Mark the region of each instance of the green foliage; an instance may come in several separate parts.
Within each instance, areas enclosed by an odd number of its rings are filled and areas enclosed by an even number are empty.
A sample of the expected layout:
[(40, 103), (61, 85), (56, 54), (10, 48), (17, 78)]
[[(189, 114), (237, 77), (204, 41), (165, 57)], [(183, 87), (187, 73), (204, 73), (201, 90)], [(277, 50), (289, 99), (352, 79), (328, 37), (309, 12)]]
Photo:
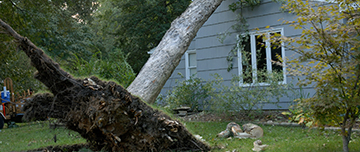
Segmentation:
[(67, 67), (69, 72), (76, 76), (84, 77), (92, 75), (95, 75), (103, 79), (112, 79), (119, 83), (126, 88), (134, 80), (136, 76), (131, 67), (126, 61), (126, 59), (120, 51), (114, 51), (110, 57), (111, 58), (103, 58), (100, 52), (93, 54), (90, 60), (88, 61), (78, 57), (79, 56), (74, 55), (75, 58), (72, 60), (71, 64)]
[[(64, 62), (70, 60), (73, 54), (80, 56), (88, 60), (94, 52), (98, 51), (94, 46), (97, 42), (93, 42), (92, 38), (96, 36), (92, 33), (90, 28), (88, 24), (78, 23), (76, 19), (68, 18), (62, 18), (57, 15), (53, 15), (48, 18), (49, 22), (47, 23), (48, 27), (43, 28), (39, 29), (34, 29), (34, 32), (39, 32), (44, 34), (39, 35), (40, 40), (37, 41), (42, 49), (50, 56), (55, 60)], [(58, 12), (66, 16), (70, 16), (69, 12)], [(62, 24), (69, 24), (63, 27)], [(60, 23), (64, 21), (66, 23)]]
[[(243, 36), (237, 36), (237, 44), (230, 50), (226, 59), (228, 64), (227, 72), (228, 71), (230, 71), (233, 67), (233, 59), (235, 55), (236, 57), (237, 51), (238, 50), (244, 51), (244, 46), (242, 45), (246, 38), (249, 33), (249, 28), (248, 30), (249, 25), (246, 19), (242, 14), (243, 9), (249, 7), (253, 8), (259, 5), (260, 5), (261, 1), (259, 0), (239, 0), (229, 5), (229, 9), (234, 12), (240, 11), (238, 12), (240, 12), (237, 17), (237, 21), (236, 24), (232, 25), (231, 28), (241, 35)], [(224, 41), (230, 34), (228, 30), (226, 30), (226, 31), (218, 35), (217, 37), (221, 43), (225, 42)]]
[[(263, 74), (267, 78), (265, 82), (256, 82), (248, 84), (239, 84), (240, 80), (246, 77), (245, 75), (239, 76), (233, 76), (230, 86), (225, 84), (222, 78), (218, 74), (214, 74), (214, 80), (210, 80), (206, 81), (200, 78), (192, 77), (190, 79), (181, 81), (176, 80), (176, 86), (172, 90), (168, 91), (165, 97), (161, 97), (158, 99), (158, 103), (164, 103), (169, 106), (170, 109), (179, 107), (180, 106), (188, 106), (195, 110), (203, 110), (222, 113), (230, 113), (240, 111), (248, 116), (253, 114), (257, 111), (261, 111), (265, 104), (272, 104), (277, 105), (281, 97), (286, 96), (289, 90), (292, 86), (287, 84), (282, 84), (278, 82), (282, 79), (282, 75), (275, 72), (271, 74), (264, 72), (258, 72), (259, 75)], [(251, 77), (248, 74), (247, 77)]]
[[(191, 110), (195, 111), (199, 111), (206, 110), (210, 108), (210, 104), (209, 101), (211, 94), (213, 91), (212, 83), (207, 82), (205, 83), (204, 84), (205, 80), (192, 76), (191, 75), (190, 79), (181, 81), (177, 80), (176, 81), (176, 86), (171, 89), (173, 90), (168, 91), (166, 97), (158, 100), (163, 100), (157, 102), (164, 102), (170, 109), (177, 108), (183, 106), (187, 106), (191, 108)], [(179, 73), (177, 74), (181, 75), (183, 79), (185, 77)]]
[(311, 113), (301, 110), (300, 110), (297, 108), (291, 109), (293, 108), (289, 108), (289, 111), (291, 112), (282, 112), (283, 115), (288, 116), (289, 116), (289, 122), (295, 122), (299, 124), (304, 125), (307, 127), (312, 127), (314, 125), (314, 121), (313, 116), (312, 118), (309, 114)]
[[(35, 44), (42, 49), (55, 60), (66, 60), (72, 52), (76, 52), (80, 56), (92, 55), (91, 51), (88, 51), (86, 45), (89, 45), (89, 34), (87, 34), (86, 25), (78, 23), (76, 19), (70, 17), (75, 14), (79, 14), (77, 18), (84, 20), (90, 18), (90, 12), (97, 7), (92, 5), (92, 1), (88, 0), (83, 0), (71, 2), (60, 0), (54, 0), (50, 1), (46, 0), (39, 0), (25, 1), (13, 0), (11, 1), (1, 1), (0, 6), (0, 18), (11, 26), (20, 34), (27, 37)], [(44, 88), (44, 86), (39, 82), (33, 78), (33, 73), (37, 70), (30, 66), (28, 57), (23, 52), (19, 52), (12, 38), (0, 32), (0, 46), (1, 50), (0, 57), (3, 60), (0, 63), (0, 81), (9, 76), (13, 80), (15, 92), (20, 92), (30, 88), (31, 87), (35, 92)]]
[(38, 81), (33, 77), (33, 75), (36, 70), (36, 69), (32, 67), (29, 63), (30, 62), (28, 58), (25, 53), (19, 52), (14, 46), (13, 42), (9, 41), (11, 42), (6, 43), (6, 42), (0, 43), (0, 48), (5, 48), (1, 51), (0, 56), (1, 60), (0, 65), (0, 86), (4, 85), (2, 80), (3, 80), (8, 77), (12, 79), (13, 83), (14, 92), (17, 93), (21, 93), (26, 90), (31, 88), (32, 90), (37, 91), (43, 89), (44, 89), (44, 85)]
[[(119, 82), (124, 86), (128, 86), (134, 79), (135, 75), (132, 69), (126, 61), (126, 58), (115, 44), (115, 37), (114, 33), (109, 32), (119, 24), (102, 21), (98, 16), (92, 15), (98, 7), (99, 3), (89, 0), (71, 1), (57, 0), (49, 1), (45, 0), (23, 1), (18, 1), (2, 1), (0, 4), (0, 18), (6, 22), (22, 35), (27, 37), (35, 44), (44, 50), (46, 54), (52, 57), (52, 59), (61, 64), (64, 68), (69, 70), (77, 76), (88, 76), (93, 74), (106, 79), (114, 79)], [(12, 38), (5, 35), (0, 37), (0, 46), (3, 48), (0, 56), (5, 62), (0, 62), (0, 69), (2, 72), (0, 75), (1, 80), (7, 77), (11, 77), (14, 81), (16, 90), (28, 89), (30, 86), (33, 90), (37, 90), (45, 88), (31, 75), (36, 71), (30, 66), (29, 61), (24, 53), (16, 51), (16, 44), (12, 42)], [(103, 29), (107, 29), (102, 34)], [(108, 27), (109, 23), (112, 27)], [(101, 57), (96, 56), (101, 54)], [(15, 6), (12, 2), (16, 3)]]
[(245, 7), (250, 7), (252, 8), (259, 5), (261, 1), (262, 0), (239, 0), (229, 5), (229, 9), (234, 12), (238, 9), (241, 9)]
[[(237, 35), (236, 36), (236, 45), (230, 50), (226, 59), (228, 64), (227, 72), (228, 70), (228, 72), (232, 70), (233, 68), (233, 60), (235, 56), (236, 58), (237, 52), (239, 49), (242, 53), (244, 51), (244, 47), (243, 42), (246, 42), (248, 38), (249, 34), (249, 23), (248, 25), (247, 20), (243, 15), (243, 9), (253, 8), (261, 4), (261, 0), (237, 0), (237, 1), (230, 4), (229, 8), (232, 12), (237, 13), (237, 19), (236, 17), (237, 22), (231, 26), (231, 29), (235, 30)], [(223, 43), (226, 38), (231, 34), (229, 31), (230, 28), (225, 31), (219, 34), (218, 35), (217, 37), (220, 43)], [(272, 0), (272, 1), (283, 4), (286, 1), (282, 0)]]
[(22, 35), (27, 37), (38, 46), (46, 51), (51, 56), (55, 59), (66, 59), (70, 56), (71, 52), (76, 52), (80, 55), (88, 56), (91, 55), (91, 51), (87, 50), (84, 46), (89, 44), (89, 38), (92, 37), (87, 28), (88, 25), (83, 23), (91, 22), (85, 19), (91, 20), (90, 12), (96, 9), (97, 5), (93, 5), (92, 1), (88, 0), (82, 0), (74, 2), (70, 2), (62, 0), (49, 1), (45, 0), (35, 0), (33, 1), (3, 1), (0, 5), (2, 5), (0, 9), (5, 8), (0, 14), (1, 18)]
[(257, 74), (262, 75), (267, 78), (265, 82), (261, 81), (257, 81), (253, 83), (241, 83), (241, 81), (251, 77), (251, 73), (244, 74), (240, 76), (233, 76), (230, 86), (224, 84), (223, 78), (222, 78), (217, 74), (214, 75), (215, 78), (214, 85), (217, 91), (213, 94), (212, 103), (212, 110), (222, 113), (227, 113), (237, 111), (242, 111), (247, 116), (253, 115), (257, 111), (261, 111), (264, 105), (268, 104), (272, 104), (278, 107), (278, 103), (280, 100), (280, 98), (288, 95), (288, 91), (292, 86), (288, 84), (282, 84), (278, 81), (282, 81), (283, 78), (282, 73), (275, 73), (277, 72), (270, 73), (258, 71)]
[(309, 108), (308, 114), (316, 119), (317, 125), (324, 125), (339, 126), (343, 129), (342, 133), (344, 146), (344, 151), (349, 151), (346, 145), (350, 142), (351, 128), (354, 126), (355, 120), (359, 117), (360, 93), (360, 47), (359, 38), (360, 34), (359, 30), (360, 22), (360, 18), (358, 14), (360, 11), (359, 2), (346, 0), (339, 0), (331, 1), (336, 4), (319, 5), (319, 3), (297, 0), (289, 0), (284, 8), (298, 16), (296, 21), (286, 21), (296, 29), (301, 29), (302, 33), (300, 37), (286, 38), (282, 40), (287, 43), (288, 49), (298, 53), (299, 57), (288, 62), (291, 68), (288, 70), (293, 74), (305, 77), (300, 81), (300, 85), (309, 86), (315, 86), (316, 95), (305, 100), (298, 100), (299, 107), (305, 107)]
[(107, 1), (103, 0), (100, 2), (101, 6), (96, 13), (97, 17), (104, 22), (108, 22), (102, 27), (111, 29), (103, 31), (113, 34), (116, 41), (116, 46), (120, 48), (125, 54), (129, 54), (128, 62), (133, 68), (136, 74), (138, 73), (149, 57), (148, 51), (157, 46), (165, 33), (169, 28), (172, 21), (182, 13), (188, 6), (191, 2), (191, 0), (111, 0)]
[(289, 116), (289, 122), (296, 122), (299, 124), (300, 124), (304, 125), (308, 127), (313, 127), (311, 126), (316, 125), (316, 121), (311, 114), (311, 109), (308, 107), (303, 107), (303, 106), (296, 103), (304, 102), (304, 101), (309, 99), (310, 97), (310, 93), (305, 93), (302, 87), (300, 87), (298, 96), (296, 96), (296, 95), (296, 91), (294, 94), (296, 99), (294, 101), (295, 104), (289, 107), (289, 112), (282, 112), (283, 115)]

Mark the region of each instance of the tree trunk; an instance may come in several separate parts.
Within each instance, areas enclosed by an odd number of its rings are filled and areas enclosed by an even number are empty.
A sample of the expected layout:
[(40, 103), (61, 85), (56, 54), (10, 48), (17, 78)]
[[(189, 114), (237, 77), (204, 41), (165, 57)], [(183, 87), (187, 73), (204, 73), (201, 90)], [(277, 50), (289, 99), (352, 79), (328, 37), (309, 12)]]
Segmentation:
[[(174, 150), (179, 151), (186, 150), (207, 151), (211, 148), (206, 144), (198, 140), (193, 136), (187, 130), (180, 122), (173, 120), (168, 116), (161, 112), (153, 109), (137, 97), (132, 95), (122, 87), (113, 82), (104, 82), (95, 77), (80, 79), (75, 79), (68, 73), (61, 69), (59, 65), (52, 60), (40, 49), (35, 46), (31, 41), (17, 33), (8, 25), (0, 19), (0, 29), (5, 31), (16, 39), (20, 47), (27, 55), (31, 60), (31, 64), (38, 70), (35, 77), (48, 87), (52, 94), (48, 93), (35, 95), (32, 101), (30, 101), (24, 106), (25, 114), (25, 118), (43, 117), (48, 116), (61, 119), (65, 121), (68, 128), (78, 132), (86, 139), (90, 142), (94, 150), (121, 151), (155, 151)], [(129, 88), (131, 92), (150, 102), (154, 100), (159, 93), (162, 87), (180, 61), (181, 57), (188, 47), (198, 30), (207, 19), (215, 10), (222, 0), (210, 0), (206, 1), (194, 1), (183, 14), (173, 22), (171, 27), (167, 32), (152, 56), (143, 68), (139, 75)]]
[[(42, 117), (48, 116), (61, 119), (65, 121), (68, 128), (78, 132), (86, 139), (90, 142), (94, 150), (121, 151), (155, 151), (174, 150), (178, 151), (187, 150), (209, 151), (210, 147), (206, 144), (198, 140), (193, 136), (187, 130), (180, 122), (173, 120), (168, 116), (161, 112), (153, 109), (142, 101), (137, 97), (132, 95), (122, 87), (113, 82), (104, 82), (95, 77), (80, 79), (75, 79), (68, 73), (61, 69), (59, 65), (52, 60), (40, 49), (35, 46), (31, 41), (17, 33), (8, 25), (0, 19), (0, 27), (16, 39), (20, 47), (27, 55), (31, 60), (31, 64), (38, 70), (35, 77), (48, 87), (52, 94), (48, 93), (35, 95), (32, 101), (30, 101), (24, 106), (25, 114), (25, 118)], [(167, 32), (158, 46), (154, 53), (129, 88), (130, 92), (149, 102), (154, 101), (166, 81), (179, 63), (182, 56), (195, 36), (198, 30), (208, 18), (215, 10), (222, 0), (200, 0), (192, 3), (184, 13), (172, 23), (171, 27)]]
[(139, 97), (148, 103), (153, 103), (159, 94), (164, 85), (180, 62), (181, 58), (188, 48), (191, 42), (200, 28), (221, 3), (224, 0), (196, 0), (192, 2), (182, 15), (173, 21), (170, 28), (166, 33), (163, 38), (154, 51), (138, 75), (135, 79), (127, 89), (130, 93)]
[(350, 139), (352, 128), (351, 126), (348, 130), (347, 132), (344, 126), (342, 126), (341, 129), (343, 144), (343, 151), (345, 152), (349, 152), (349, 147), (348, 147)]
[(38, 94), (28, 103), (24, 107), (26, 117), (33, 116), (44, 116), (48, 115), (52, 117), (60, 118), (65, 121), (68, 128), (78, 132), (86, 139), (90, 142), (94, 150), (119, 151), (153, 151), (176, 150), (176, 151), (187, 150), (206, 151), (211, 149), (208, 145), (196, 139), (180, 122), (173, 120), (168, 116), (157, 110), (155, 110), (143, 102), (137, 97), (133, 96), (121, 86), (113, 82), (104, 82), (95, 77), (80, 79), (75, 79), (71, 75), (60, 68), (58, 64), (45, 55), (43, 51), (35, 46), (30, 40), (18, 34), (8, 25), (0, 19), (0, 26), (18, 41), (20, 47), (27, 55), (31, 60), (32, 65), (38, 70), (34, 76), (48, 87), (52, 94)]
[[(343, 151), (345, 152), (349, 152), (349, 148), (348, 146), (351, 139), (352, 129), (355, 124), (356, 118), (359, 116), (350, 112), (350, 109), (347, 109), (347, 113), (346, 111), (343, 121), (341, 125), (341, 132), (343, 143)], [(347, 132), (346, 129), (346, 128), (348, 128)], [(350, 114), (350, 118), (349, 116)]]

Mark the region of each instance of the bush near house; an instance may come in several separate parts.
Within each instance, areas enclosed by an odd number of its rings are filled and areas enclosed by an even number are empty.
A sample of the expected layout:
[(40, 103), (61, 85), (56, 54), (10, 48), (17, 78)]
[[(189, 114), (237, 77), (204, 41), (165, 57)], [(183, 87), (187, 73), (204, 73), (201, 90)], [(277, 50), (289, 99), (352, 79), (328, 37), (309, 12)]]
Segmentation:
[(275, 104), (277, 107), (281, 97), (288, 96), (288, 92), (292, 86), (288, 84), (282, 84), (277, 81), (282, 78), (282, 74), (276, 73), (274, 72), (270, 74), (266, 72), (259, 72), (259, 76), (260, 74), (266, 75), (266, 81), (256, 82), (248, 84), (240, 84), (240, 79), (244, 79), (248, 76), (233, 76), (230, 86), (224, 84), (223, 78), (218, 74), (213, 75), (214, 79), (206, 81), (206, 80), (200, 78), (192, 77), (190, 79), (181, 81), (177, 80), (176, 85), (172, 90), (167, 92), (166, 96), (162, 96), (158, 98), (158, 102), (167, 105), (171, 109), (183, 106), (188, 106), (194, 111), (206, 111), (220, 113), (227, 113), (242, 112), (244, 115), (249, 116), (254, 114), (262, 110), (265, 104)]

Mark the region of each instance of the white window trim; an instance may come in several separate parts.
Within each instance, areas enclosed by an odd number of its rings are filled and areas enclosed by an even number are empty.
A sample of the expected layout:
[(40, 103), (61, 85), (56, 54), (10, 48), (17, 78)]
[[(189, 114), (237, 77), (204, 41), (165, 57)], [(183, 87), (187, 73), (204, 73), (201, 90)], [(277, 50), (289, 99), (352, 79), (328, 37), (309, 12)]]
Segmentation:
[[(189, 50), (185, 52), (185, 76), (186, 80), (190, 79), (191, 75), (190, 74), (190, 69), (195, 68), (197, 68), (197, 66), (190, 66), (189, 63), (189, 54), (193, 54), (194, 52), (196, 55), (196, 50)], [(196, 61), (197, 63), (197, 60)]]
[[(266, 34), (268, 37), (270, 33), (280, 32), (282, 36), (283, 34), (284, 36), (284, 29), (282, 28), (278, 28), (276, 29), (266, 30), (262, 31), (252, 32), (249, 33), (250, 37), (251, 58), (252, 66), (254, 68), (256, 68), (256, 56), (254, 52), (256, 51), (256, 46), (255, 42), (256, 40), (255, 36), (258, 35), (266, 33)], [(267, 39), (265, 43), (266, 45), (266, 50), (267, 66), (267, 70), (268, 72), (272, 72), (271, 53), (271, 47), (267, 47), (270, 46), (270, 43)], [(238, 58), (238, 75), (240, 75), (241, 76), (243, 72), (242, 63), (242, 54), (240, 53), (240, 49), (237, 50)], [(253, 71), (255, 72), (252, 73), (254, 80), (253, 78), (253, 83), (249, 84), (250, 83), (244, 83), (242, 78), (239, 82), (239, 85), (244, 87), (253, 85), (255, 80), (257, 77), (256, 73), (256, 69), (253, 69)], [(283, 81), (279, 81), (279, 84), (285, 84), (287, 83), (286, 78), (286, 64), (284, 59), (283, 64)], [(281, 43), (282, 47), (281, 48), (282, 58), (285, 59), (285, 51), (284, 44), (283, 42)], [(267, 86), (270, 84), (266, 83), (259, 83), (260, 86)], [(238, 39), (240, 35), (237, 35), (237, 37)]]

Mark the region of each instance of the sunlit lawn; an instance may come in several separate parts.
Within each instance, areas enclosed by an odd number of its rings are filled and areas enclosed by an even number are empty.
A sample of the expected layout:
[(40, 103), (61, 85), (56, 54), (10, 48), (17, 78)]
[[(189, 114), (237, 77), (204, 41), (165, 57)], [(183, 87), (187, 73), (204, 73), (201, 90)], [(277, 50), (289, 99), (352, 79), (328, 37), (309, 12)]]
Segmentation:
[[(342, 151), (342, 142), (341, 137), (337, 131), (321, 131), (313, 129), (311, 130), (297, 127), (265, 126), (260, 125), (264, 131), (264, 137), (260, 139), (265, 144), (270, 145), (265, 152), (338, 152)], [(20, 124), (20, 127), (16, 128), (6, 128), (1, 130), (0, 135), (0, 151), (19, 151), (30, 150), (53, 145), (68, 145), (87, 142), (76, 133), (62, 128), (50, 129), (47, 122), (34, 122), (32, 123), (26, 123)], [(201, 136), (214, 147), (226, 147), (222, 149), (215, 149), (211, 151), (234, 151), (232, 150), (248, 152), (253, 148), (253, 142), (257, 139), (228, 139), (216, 138), (216, 134), (221, 131), (224, 130), (228, 122), (185, 122), (185, 124), (190, 131)], [(352, 140), (349, 146), (352, 152), (360, 152), (360, 132), (354, 132), (352, 136)], [(53, 138), (56, 133), (57, 138), (57, 142), (55, 143)]]
[[(34, 122), (30, 123), (18, 123), (19, 127), (15, 128), (9, 128), (1, 129), (0, 136), (0, 152), (11, 151), (19, 151), (30, 150), (48, 146), (53, 145), (69, 145), (81, 143), (85, 143), (86, 141), (85, 139), (81, 138), (79, 134), (75, 132), (62, 128), (50, 129), (48, 123), (49, 122)], [(56, 144), (54, 141), (54, 137), (56, 134)], [(8, 125), (3, 125), (6, 126)]]
[[(266, 152), (330, 152), (338, 152), (342, 151), (342, 141), (341, 137), (337, 131), (322, 131), (314, 129), (311, 130), (307, 129), (303, 129), (300, 127), (293, 127), (271, 126), (264, 126), (260, 125), (264, 131), (264, 137), (260, 138), (263, 144), (266, 144), (270, 146), (266, 149)], [(198, 134), (200, 135), (213, 146), (226, 147), (223, 149), (216, 149), (212, 151), (232, 151), (236, 148), (236, 151), (242, 151), (247, 152), (252, 151), (253, 146), (253, 142), (258, 139), (228, 139), (216, 138), (216, 134), (225, 129), (228, 122), (186, 122), (186, 126), (191, 129), (194, 134)], [(354, 132), (351, 139), (353, 139), (349, 145), (350, 151), (355, 152), (360, 152), (360, 132)]]

